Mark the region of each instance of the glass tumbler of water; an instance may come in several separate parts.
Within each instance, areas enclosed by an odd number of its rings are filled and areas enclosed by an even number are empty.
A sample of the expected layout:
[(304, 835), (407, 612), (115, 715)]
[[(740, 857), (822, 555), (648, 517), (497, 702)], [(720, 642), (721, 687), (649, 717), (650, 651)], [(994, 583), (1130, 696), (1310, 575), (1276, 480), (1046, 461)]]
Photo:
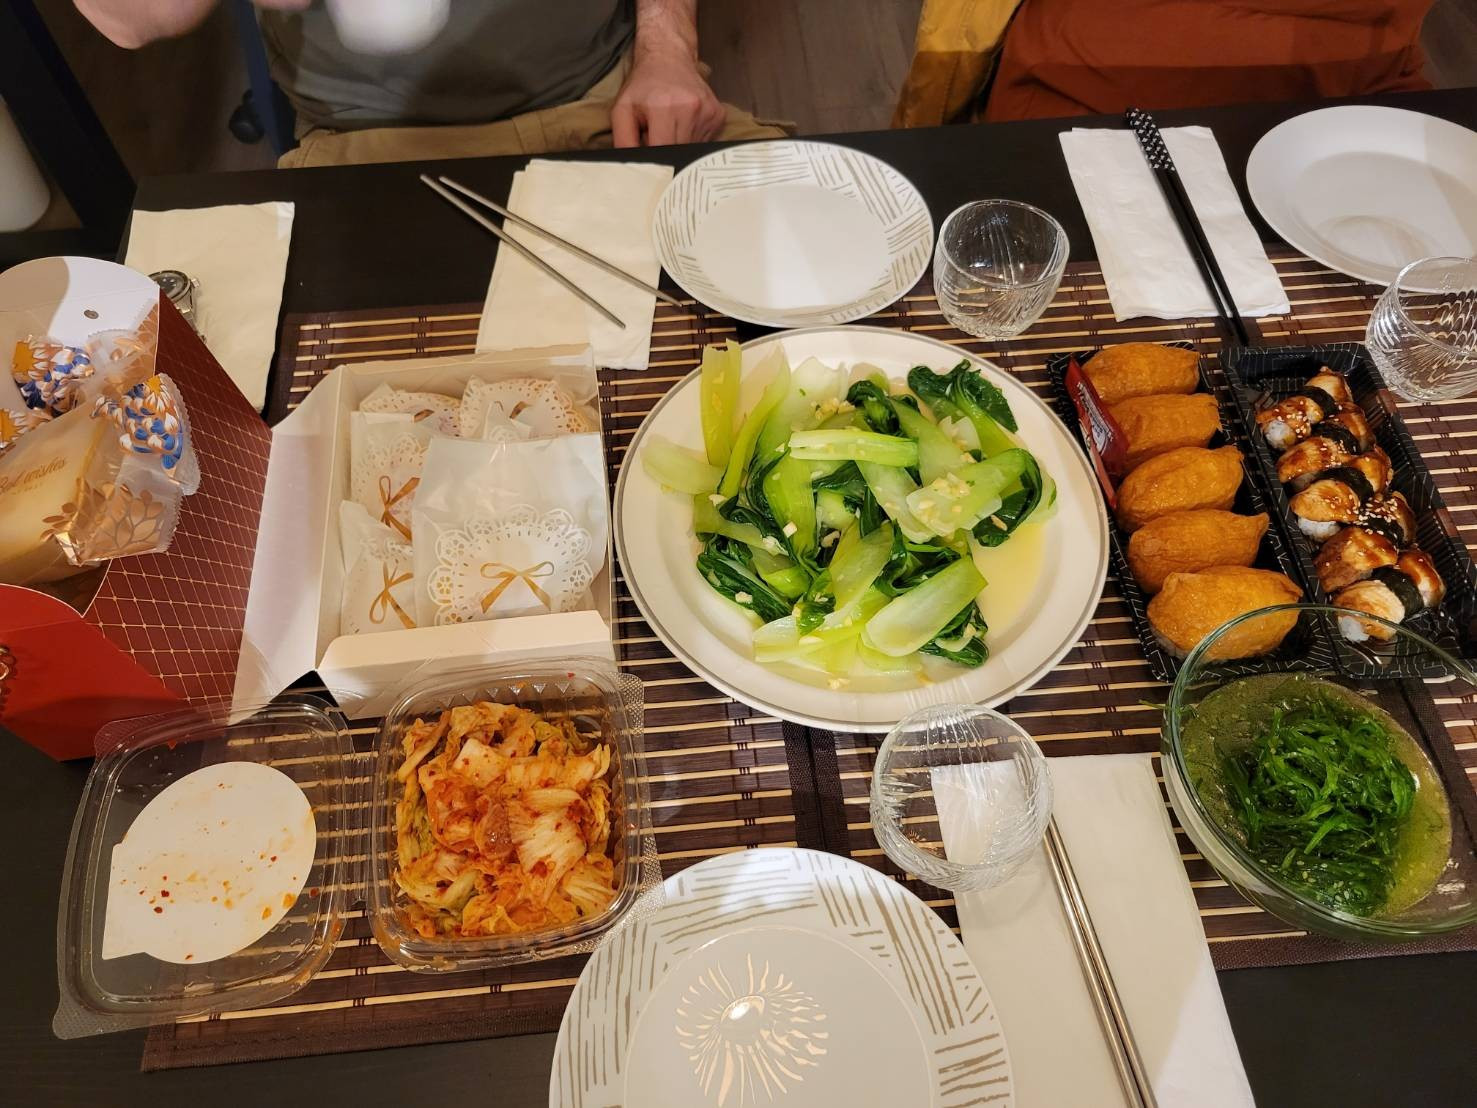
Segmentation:
[(1057, 291), (1069, 256), (1069, 243), (1063, 228), (1051, 215), (1029, 204), (1006, 200), (986, 200), (967, 204), (950, 213), (940, 229), (934, 255), (934, 283), (936, 296), (946, 319), (960, 330), (977, 337), (999, 339), (1017, 336), (1041, 317)]
[(905, 871), (941, 888), (964, 892), (988, 889), (1007, 881), (1040, 846), (1051, 816), (1052, 782), (1044, 755), (1031, 737), (1013, 721), (993, 711), (973, 705), (937, 705), (909, 714), (884, 738), (875, 760), (869, 810), (874, 833), (888, 857)]
[(1427, 402), (1459, 398), (1477, 390), (1477, 259), (1438, 257), (1417, 260), (1406, 266), (1382, 294), (1371, 315), (1366, 334), (1366, 346), (1387, 384), (1406, 400)]

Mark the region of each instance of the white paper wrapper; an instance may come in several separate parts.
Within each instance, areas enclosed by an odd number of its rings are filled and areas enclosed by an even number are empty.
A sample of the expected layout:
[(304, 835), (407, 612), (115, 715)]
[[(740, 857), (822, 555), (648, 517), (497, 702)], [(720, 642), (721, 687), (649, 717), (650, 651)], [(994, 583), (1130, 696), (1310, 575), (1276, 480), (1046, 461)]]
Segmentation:
[(468, 382), (461, 403), (459, 422), (463, 437), (496, 442), (530, 438), (545, 438), (594, 430), (597, 425), (595, 415), (588, 403), (576, 400), (564, 383), (527, 377), (519, 377), (489, 382), (475, 377)]
[(417, 622), (423, 626), (593, 608), (589, 587), (604, 561), (608, 543), (609, 523), (599, 434), (589, 433), (511, 443), (437, 439), (429, 447), (414, 510)]
[(232, 761), (209, 766), (182, 777), (156, 796), (142, 811), (113, 850), (101, 954), (106, 960), (144, 952), (166, 962), (184, 964), (214, 961), (244, 949), (272, 929), (299, 896), (313, 864), (317, 833), (311, 806), (298, 784), (279, 770), (257, 763)]
[(350, 417), (351, 458), (350, 477), (352, 499), (365, 508), (372, 518), (392, 528), (406, 543), (412, 539), (412, 513), (428, 444), (437, 436), (431, 421), (418, 421), (410, 414), (353, 412)]
[(459, 416), (460, 402), (457, 398), (438, 393), (422, 392), (398, 389), (384, 382), (361, 401), (359, 411), (383, 414), (387, 413), (412, 415), (417, 421), (429, 423), (437, 433), (452, 436), (460, 435)]
[(412, 546), (402, 540), (395, 530), (373, 518), (363, 506), (355, 502), (343, 502), (340, 506), (340, 526), (345, 572), (339, 634), (362, 634), (413, 628), (417, 625)]

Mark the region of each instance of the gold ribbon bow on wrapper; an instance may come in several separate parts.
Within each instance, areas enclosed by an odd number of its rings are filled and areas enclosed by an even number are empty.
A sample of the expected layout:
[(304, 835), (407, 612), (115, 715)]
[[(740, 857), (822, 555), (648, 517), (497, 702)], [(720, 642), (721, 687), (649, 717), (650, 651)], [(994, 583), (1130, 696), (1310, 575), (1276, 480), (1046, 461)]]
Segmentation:
[(420, 477), (411, 477), (398, 491), (391, 495), (392, 484), (389, 475), (382, 475), (377, 479), (382, 511), (380, 517), (381, 522), (392, 527), (401, 534), (406, 541), (412, 541), (412, 531), (395, 515), (393, 509), (396, 504), (412, 494), (420, 483)]
[(408, 572), (392, 578), (389, 565), (382, 565), (383, 585), (381, 592), (371, 601), (368, 619), (375, 624), (383, 623), (392, 610), (406, 629), (416, 628), (416, 623), (405, 611), (392, 594), (393, 589), (411, 580), (414, 574)]
[(554, 564), (546, 560), (527, 568), (519, 570), (499, 562), (483, 563), (479, 571), (482, 578), (498, 582), (481, 600), (481, 609), (485, 614), (515, 581), (522, 581), (546, 608), (552, 610), (552, 599), (536, 581), (554, 574)]

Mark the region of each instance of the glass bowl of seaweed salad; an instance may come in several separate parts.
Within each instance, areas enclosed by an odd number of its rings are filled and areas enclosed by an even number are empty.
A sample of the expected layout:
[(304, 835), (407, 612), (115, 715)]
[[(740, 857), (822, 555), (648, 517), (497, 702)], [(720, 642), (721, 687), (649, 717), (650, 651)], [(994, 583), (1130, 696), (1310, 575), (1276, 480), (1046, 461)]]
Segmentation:
[(1457, 752), (1477, 743), (1477, 672), (1412, 631), (1391, 625), (1404, 657), (1419, 653), (1430, 663), (1427, 680), (1354, 680), (1332, 672), (1294, 671), (1239, 677), (1213, 658), (1216, 639), (1250, 620), (1273, 619), (1290, 607), (1319, 619), (1337, 619), (1338, 609), (1314, 605), (1287, 605), (1248, 613), (1221, 626), (1188, 656), (1166, 702), (1162, 749), (1167, 790), (1182, 827), (1212, 868), (1248, 899), (1291, 925), (1350, 940), (1403, 940), (1456, 929), (1477, 922), (1477, 799)]

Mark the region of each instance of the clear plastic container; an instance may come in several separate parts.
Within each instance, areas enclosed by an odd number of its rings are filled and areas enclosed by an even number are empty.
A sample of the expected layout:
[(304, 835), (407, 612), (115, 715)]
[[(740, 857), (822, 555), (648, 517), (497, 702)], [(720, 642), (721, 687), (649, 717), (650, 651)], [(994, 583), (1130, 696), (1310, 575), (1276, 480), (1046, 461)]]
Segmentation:
[[(599, 938), (631, 910), (642, 893), (660, 884), (661, 876), (647, 810), (642, 735), (644, 697), (640, 680), (618, 672), (610, 662), (594, 659), (570, 659), (497, 668), (487, 667), (441, 675), (406, 694), (382, 721), (372, 787), (367, 908), (376, 940), (388, 956), (407, 969), (425, 972), (463, 971), (568, 955), (593, 949)], [(395, 807), (401, 787), (395, 775), (404, 757), (402, 739), (405, 729), (418, 718), (433, 717), (448, 708), (487, 700), (515, 704), (553, 718), (571, 718), (581, 735), (607, 742), (614, 748), (610, 771), (614, 864), (619, 880), (616, 896), (604, 913), (556, 928), (522, 934), (474, 938), (424, 938), (408, 925), (401, 908), (408, 902), (392, 882), (396, 864)]]
[[(96, 761), (84, 789), (70, 838), (58, 918), (57, 963), (61, 999), (53, 1029), (62, 1039), (160, 1023), (181, 1017), (270, 1004), (297, 991), (327, 963), (343, 930), (345, 910), (362, 888), (362, 852), (353, 848), (360, 840), (365, 803), (363, 773), (355, 774), (350, 736), (337, 712), (310, 698), (287, 698), (248, 713), (194, 709), (111, 724), (99, 733)], [(301, 878), (301, 892), (267, 933), (234, 954), (197, 964), (176, 964), (142, 952), (104, 958), (104, 936), (114, 852), (146, 805), (172, 784), (195, 771), (225, 762), (252, 762), (278, 769), (300, 788), (308, 801), (316, 831), (311, 867)]]

